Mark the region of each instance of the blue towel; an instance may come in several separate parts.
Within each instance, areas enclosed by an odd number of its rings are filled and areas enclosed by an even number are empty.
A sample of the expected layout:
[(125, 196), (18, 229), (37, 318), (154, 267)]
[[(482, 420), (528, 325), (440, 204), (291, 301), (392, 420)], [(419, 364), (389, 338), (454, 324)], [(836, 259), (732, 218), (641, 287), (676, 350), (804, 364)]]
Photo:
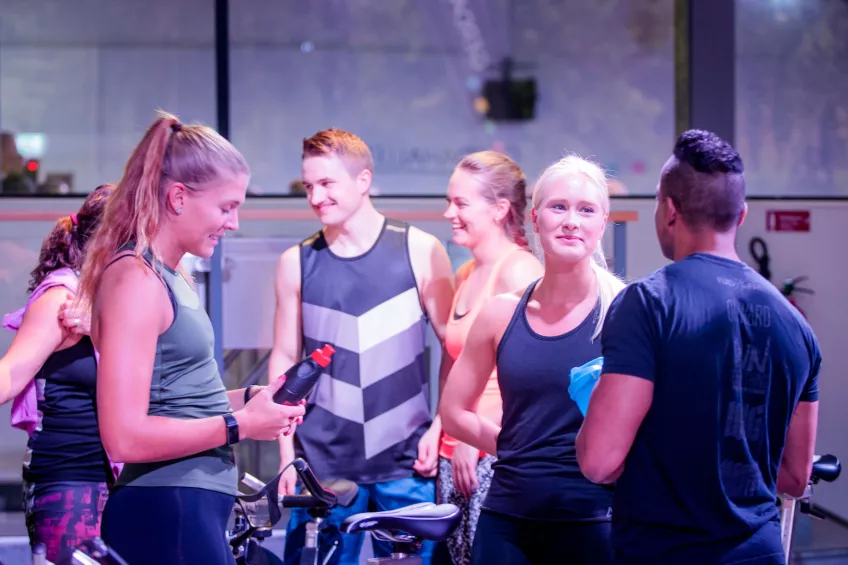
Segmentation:
[(572, 368), (570, 372), (570, 384), (568, 389), (569, 395), (575, 402), (585, 417), (587, 412), (590, 398), (592, 392), (599, 379), (603, 365), (603, 357), (598, 357), (579, 367)]

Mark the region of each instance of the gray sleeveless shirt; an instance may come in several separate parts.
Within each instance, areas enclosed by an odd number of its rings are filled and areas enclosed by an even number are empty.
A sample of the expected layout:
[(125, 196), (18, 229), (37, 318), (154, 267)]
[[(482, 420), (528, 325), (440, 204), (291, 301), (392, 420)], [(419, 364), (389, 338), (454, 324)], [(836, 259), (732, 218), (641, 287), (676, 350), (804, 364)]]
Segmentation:
[[(179, 273), (163, 265), (159, 269), (174, 307), (174, 319), (172, 324), (157, 340), (149, 403), (149, 415), (183, 419), (195, 419), (219, 416), (231, 411), (229, 400), (214, 357), (214, 335), (211, 322), (196, 292)], [(232, 448), (225, 445), (225, 436), (222, 431), (221, 447), (182, 458), (159, 462), (126, 464), (117, 481), (117, 486), (157, 486), (201, 488), (231, 495), (237, 495), (238, 476)]]

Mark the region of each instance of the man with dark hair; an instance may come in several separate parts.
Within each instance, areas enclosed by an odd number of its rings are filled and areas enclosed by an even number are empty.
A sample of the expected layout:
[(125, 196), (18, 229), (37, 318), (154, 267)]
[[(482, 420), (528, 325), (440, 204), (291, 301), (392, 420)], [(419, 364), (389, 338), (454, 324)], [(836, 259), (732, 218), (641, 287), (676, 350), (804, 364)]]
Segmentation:
[(577, 440), (577, 455), (583, 473), (596, 483), (616, 483), (613, 510), (613, 542), (617, 564), (784, 564), (777, 501), (778, 492), (800, 496), (809, 480), (816, 434), (818, 403), (817, 377), (822, 359), (816, 337), (800, 313), (766, 280), (742, 262), (735, 251), (735, 233), (746, 214), (743, 162), (729, 144), (710, 132), (691, 130), (681, 135), (660, 177), (655, 217), (659, 243), (671, 264), (628, 286), (613, 302), (602, 333), (603, 369)]

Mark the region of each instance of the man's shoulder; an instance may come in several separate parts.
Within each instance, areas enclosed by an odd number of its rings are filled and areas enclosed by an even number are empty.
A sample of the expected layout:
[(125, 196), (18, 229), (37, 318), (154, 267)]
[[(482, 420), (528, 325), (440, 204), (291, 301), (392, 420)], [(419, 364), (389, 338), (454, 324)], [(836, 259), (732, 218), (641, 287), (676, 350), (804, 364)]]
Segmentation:
[(406, 229), (408, 236), (410, 251), (427, 251), (437, 247), (444, 247), (440, 239), (434, 235), (414, 226), (406, 225)]
[(637, 297), (643, 301), (657, 301), (664, 302), (671, 291), (669, 281), (670, 277), (669, 268), (673, 265), (667, 265), (656, 270), (640, 278), (628, 282), (622, 290), (617, 294), (617, 301), (628, 300), (632, 300)]
[(327, 248), (327, 243), (324, 234), (323, 228), (322, 228), (304, 238), (296, 244), (291, 247), (296, 248), (300, 253), (300, 249), (307, 249), (311, 248), (317, 250)]

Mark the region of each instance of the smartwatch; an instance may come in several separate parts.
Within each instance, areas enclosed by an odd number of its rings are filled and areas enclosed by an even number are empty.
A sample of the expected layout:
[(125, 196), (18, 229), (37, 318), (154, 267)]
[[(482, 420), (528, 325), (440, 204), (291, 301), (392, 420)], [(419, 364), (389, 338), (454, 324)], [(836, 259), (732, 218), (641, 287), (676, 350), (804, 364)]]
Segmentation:
[(239, 442), (239, 428), (237, 420), (232, 413), (227, 413), (223, 415), (226, 426), (226, 430), (227, 434), (226, 439), (226, 445), (232, 445)]

